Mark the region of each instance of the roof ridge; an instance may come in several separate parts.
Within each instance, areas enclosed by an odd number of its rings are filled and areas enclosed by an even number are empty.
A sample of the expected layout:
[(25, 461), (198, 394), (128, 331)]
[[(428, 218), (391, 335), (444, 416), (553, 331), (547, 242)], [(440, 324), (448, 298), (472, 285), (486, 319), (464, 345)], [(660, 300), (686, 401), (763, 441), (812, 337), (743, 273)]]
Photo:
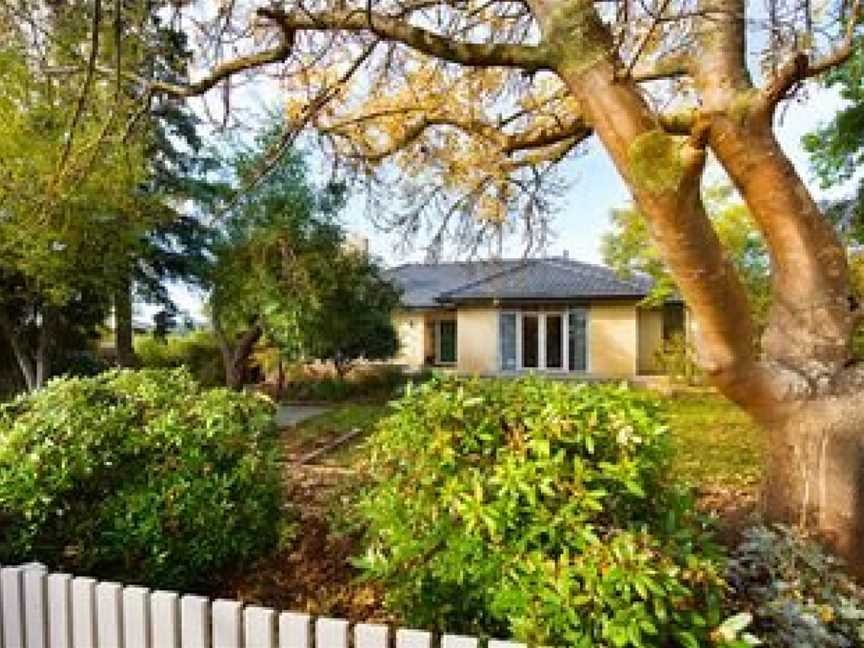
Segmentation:
[[(645, 288), (625, 277), (621, 277), (613, 268), (604, 265), (596, 264), (560, 257), (556, 257), (551, 259), (546, 260), (557, 267), (573, 271), (575, 268), (567, 267), (571, 264), (577, 264), (596, 274), (605, 271), (610, 272), (614, 275), (616, 280), (638, 290), (642, 290)], [(651, 279), (648, 275), (646, 279)]]
[(536, 263), (540, 259), (525, 259), (522, 263), (510, 267), (473, 281), (471, 281), (455, 288), (440, 293), (436, 300), (441, 300), (446, 296), (464, 290), (475, 287), (482, 284), (510, 273), (514, 272), (523, 268), (530, 264)]

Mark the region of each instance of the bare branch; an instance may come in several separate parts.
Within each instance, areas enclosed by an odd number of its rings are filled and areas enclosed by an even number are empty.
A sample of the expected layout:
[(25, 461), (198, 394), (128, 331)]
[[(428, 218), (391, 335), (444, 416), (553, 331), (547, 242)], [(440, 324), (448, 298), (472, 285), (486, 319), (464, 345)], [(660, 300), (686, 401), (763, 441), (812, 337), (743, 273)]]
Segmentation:
[(832, 52), (821, 60), (812, 62), (806, 52), (798, 52), (778, 70), (776, 77), (763, 91), (763, 96), (769, 108), (773, 108), (778, 103), (788, 96), (795, 86), (806, 79), (815, 77), (843, 64), (851, 57), (855, 48), (855, 39), (857, 23), (862, 14), (861, 0), (854, 0), (848, 19), (845, 35), (840, 45)]
[(458, 41), (410, 24), (404, 20), (365, 10), (322, 11), (315, 13), (287, 13), (277, 9), (260, 8), (257, 15), (275, 22), (287, 35), (296, 31), (343, 31), (356, 32), (371, 31), (380, 38), (393, 42), (398, 42), (435, 58), (471, 67), (487, 66), (518, 68), (531, 72), (550, 68), (549, 56), (542, 47), (517, 44), (484, 44)]
[[(286, 35), (278, 46), (258, 53), (237, 58), (216, 66), (209, 75), (195, 82), (187, 84), (180, 84), (157, 80), (152, 80), (124, 70), (123, 75), (127, 80), (140, 84), (145, 90), (155, 94), (166, 94), (186, 98), (200, 95), (205, 93), (221, 82), (236, 74), (275, 63), (284, 62), (291, 54), (293, 47), (293, 40)], [(101, 74), (110, 74), (112, 70), (102, 67), (96, 67)]]
[(83, 114), (95, 73), (99, 47), (99, 34), (101, 19), (101, 0), (95, 0), (93, 8), (90, 49), (85, 78), (69, 127), (58, 169), (58, 177), (61, 175), (71, 153), (75, 132)]

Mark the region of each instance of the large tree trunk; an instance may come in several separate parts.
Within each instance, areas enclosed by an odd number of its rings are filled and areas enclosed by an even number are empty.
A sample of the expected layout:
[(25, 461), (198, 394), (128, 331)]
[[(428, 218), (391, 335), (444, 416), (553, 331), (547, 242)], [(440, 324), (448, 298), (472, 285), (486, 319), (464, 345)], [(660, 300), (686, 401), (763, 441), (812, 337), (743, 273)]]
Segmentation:
[(120, 367), (131, 367), (135, 365), (135, 357), (133, 343), (133, 320), (131, 286), (128, 280), (114, 292), (115, 338), (116, 362)]
[(766, 472), (763, 489), (763, 504), (768, 519), (797, 525), (814, 531), (848, 561), (855, 574), (864, 575), (864, 562), (861, 555), (861, 543), (864, 536), (864, 413), (862, 398), (854, 402), (830, 397), (802, 403), (787, 416), (767, 423), (769, 439)]
[[(609, 32), (591, 2), (559, 3), (549, 0), (534, 0), (531, 5), (557, 61), (555, 70), (580, 102), (580, 108), (630, 188), (661, 253), (698, 324), (696, 344), (699, 363), (720, 391), (751, 414), (767, 431), (769, 442), (764, 493), (766, 516), (815, 530), (849, 561), (854, 571), (864, 575), (864, 552), (860, 546), (864, 525), (864, 416), (855, 405), (864, 405), (864, 373), (851, 361), (851, 337), (858, 314), (850, 293), (845, 251), (776, 141), (772, 131), (773, 98), (754, 91), (744, 65), (743, 4), (740, 0), (705, 0), (699, 5), (706, 15), (725, 15), (728, 20), (706, 22), (696, 77), (703, 105), (686, 140), (665, 132), (633, 80), (618, 77), (623, 64), (616, 59)], [(700, 187), (706, 147), (713, 150), (737, 186), (765, 237), (772, 254), (773, 305), (763, 341), (764, 358), (754, 357), (754, 328), (747, 298), (737, 276), (725, 256), (701, 202)]]

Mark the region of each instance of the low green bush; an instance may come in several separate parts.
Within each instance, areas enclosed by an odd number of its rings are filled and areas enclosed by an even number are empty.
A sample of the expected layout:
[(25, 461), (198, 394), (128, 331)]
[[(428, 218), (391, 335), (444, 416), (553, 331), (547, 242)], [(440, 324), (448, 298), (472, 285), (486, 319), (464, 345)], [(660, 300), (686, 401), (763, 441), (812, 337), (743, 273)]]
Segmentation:
[(728, 564), (728, 579), (730, 586), (730, 602), (749, 619), (748, 630), (769, 648), (785, 648), (791, 646), (803, 646), (825, 648), (848, 648), (864, 645), (864, 591), (847, 573), (842, 564), (813, 541), (791, 527), (777, 526), (756, 526), (745, 531), (743, 540), (731, 555)]
[(147, 368), (172, 368), (187, 367), (198, 382), (205, 386), (221, 386), (225, 384), (225, 377), (221, 353), (217, 342), (213, 334), (207, 331), (196, 331), (185, 334), (172, 334), (160, 339), (150, 335), (136, 337), (134, 344), (135, 353), (141, 366)]
[(370, 442), (369, 489), (359, 507), (367, 528), (367, 553), (356, 560), (368, 577), (384, 582), (389, 606), (408, 622), (426, 627), (515, 637), (536, 645), (579, 646), (696, 646), (708, 641), (711, 629), (722, 621), (722, 568), (705, 526), (693, 510), (690, 494), (669, 481), (666, 429), (651, 396), (614, 385), (576, 385), (535, 378), (510, 381), (487, 381), (438, 378), (406, 393), (395, 405), (395, 413), (380, 422)]
[(236, 393), (223, 389), (203, 390), (185, 369), (173, 370), (113, 370), (92, 378), (58, 378), (37, 392), (0, 406), (0, 564), (37, 560), (57, 568), (162, 587), (180, 588), (206, 584), (222, 569), (250, 559), (277, 541), (281, 502), (277, 436), (273, 426), (273, 404), (263, 397)]
[(298, 371), (286, 381), (285, 398), (291, 400), (326, 401), (338, 402), (355, 399), (383, 401), (392, 398), (409, 382), (417, 383), (429, 379), (428, 375), (416, 375), (410, 376), (404, 373), (400, 367), (374, 366), (369, 368), (355, 369), (343, 380), (332, 374), (315, 375)]

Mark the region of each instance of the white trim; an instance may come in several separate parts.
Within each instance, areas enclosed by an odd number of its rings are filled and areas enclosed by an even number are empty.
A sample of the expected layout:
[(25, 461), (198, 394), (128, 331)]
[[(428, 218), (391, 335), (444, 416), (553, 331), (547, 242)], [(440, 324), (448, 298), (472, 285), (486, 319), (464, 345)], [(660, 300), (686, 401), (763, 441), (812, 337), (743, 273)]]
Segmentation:
[[(532, 310), (502, 309), (498, 311), (496, 355), (497, 369), (504, 372), (521, 372), (532, 371), (566, 375), (571, 373), (582, 375), (591, 374), (590, 324), (591, 309), (589, 305), (582, 306), (568, 306), (561, 310), (538, 311)], [(585, 340), (585, 369), (570, 369), (570, 314), (574, 311), (582, 311), (585, 324), (584, 336)], [(547, 367), (547, 319), (550, 315), (561, 317), (561, 367)], [(523, 343), (524, 321), (525, 316), (537, 318), (538, 333), (537, 338), (538, 347), (537, 351), (538, 367), (525, 367), (523, 363)], [(513, 315), (515, 319), (515, 343), (516, 363), (515, 368), (508, 368), (503, 366), (501, 330), (501, 322), (504, 315)]]

